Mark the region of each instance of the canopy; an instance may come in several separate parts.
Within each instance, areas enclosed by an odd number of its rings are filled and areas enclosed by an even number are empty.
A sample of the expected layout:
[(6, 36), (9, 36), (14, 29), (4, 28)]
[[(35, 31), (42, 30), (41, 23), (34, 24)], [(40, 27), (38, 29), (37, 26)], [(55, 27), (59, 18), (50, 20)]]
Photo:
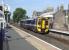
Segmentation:
[(45, 13), (41, 15), (39, 16), (41, 17), (53, 17), (53, 14), (56, 12), (47, 12), (49, 13)]

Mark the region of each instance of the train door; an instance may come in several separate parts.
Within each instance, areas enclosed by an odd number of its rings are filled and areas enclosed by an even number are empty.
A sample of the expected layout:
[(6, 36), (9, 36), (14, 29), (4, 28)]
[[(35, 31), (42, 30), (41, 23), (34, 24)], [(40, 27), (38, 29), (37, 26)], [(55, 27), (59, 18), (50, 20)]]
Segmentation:
[(45, 32), (46, 26), (45, 27), (46, 23), (46, 21), (43, 17), (41, 20), (41, 31), (44, 32)]
[(46, 33), (44, 32), (48, 32), (48, 20), (46, 18), (42, 18), (41, 21), (41, 32)]

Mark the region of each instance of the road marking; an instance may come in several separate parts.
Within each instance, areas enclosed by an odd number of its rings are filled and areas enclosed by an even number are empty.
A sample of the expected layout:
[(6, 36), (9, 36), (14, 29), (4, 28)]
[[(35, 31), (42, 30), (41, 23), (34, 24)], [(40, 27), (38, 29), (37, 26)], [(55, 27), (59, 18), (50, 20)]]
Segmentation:
[[(31, 36), (40, 41), (53, 47), (57, 49), (58, 50), (63, 50), (59, 48), (43, 40), (37, 37), (26, 32), (26, 34), (30, 35)], [(23, 31), (23, 30), (20, 29), (15, 27), (16, 26), (9, 25), (19, 30)], [(24, 31), (24, 32), (25, 32), (26, 31)]]

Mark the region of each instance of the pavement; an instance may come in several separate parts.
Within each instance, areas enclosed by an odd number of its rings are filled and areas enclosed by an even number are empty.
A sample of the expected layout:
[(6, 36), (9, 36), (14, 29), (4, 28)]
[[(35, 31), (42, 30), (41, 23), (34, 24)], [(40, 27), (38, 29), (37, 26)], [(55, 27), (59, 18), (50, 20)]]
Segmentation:
[(65, 31), (53, 29), (48, 29), (53, 32), (56, 32), (66, 35), (64, 34), (69, 35), (69, 31)]
[(8, 32), (8, 35), (12, 37), (8, 39), (9, 41), (9, 49), (12, 50), (63, 50), (59, 48), (48, 43), (32, 35), (31, 34), (24, 31), (15, 27), (11, 25), (9, 25), (13, 28), (11, 30), (9, 29), (10, 32)]
[(8, 28), (7, 36), (10, 36), (10, 38), (8, 38), (8, 44), (6, 40), (4, 43), (4, 47), (3, 50), (39, 50), (25, 40), (25, 38), (21, 37), (18, 33), (11, 28), (9, 30)]
[[(69, 50), (68, 48), (68, 45), (65, 45), (65, 44), (60, 43), (58, 41), (56, 41), (54, 39), (51, 38), (49, 38), (46, 36), (46, 38), (43, 36), (42, 35), (40, 36), (38, 33), (37, 35), (39, 35), (39, 37), (43, 37), (45, 40), (44, 42), (43, 39), (41, 40), (41, 38), (40, 39), (39, 38), (37, 38), (37, 36), (35, 37), (35, 36), (29, 34), (33, 34), (31, 31), (30, 32), (28, 32), (24, 30), (19, 29), (11, 25), (10, 25), (13, 28), (7, 29), (9, 31), (7, 33), (8, 36), (10, 36), (10, 38), (8, 38), (8, 41), (4, 42), (4, 50)], [(46, 42), (49, 42), (49, 43)], [(55, 42), (58, 42), (58, 43)], [(49, 42), (49, 41), (51, 41)], [(51, 43), (53, 43), (51, 44)], [(57, 44), (55, 45), (55, 44)], [(58, 48), (58, 47), (60, 47)], [(36, 34), (36, 33), (35, 34)], [(47, 40), (46, 39), (47, 39)], [(53, 41), (53, 42), (52, 42)], [(51, 43), (50, 42), (51, 42)], [(49, 43), (50, 43), (50, 44)], [(61, 44), (62, 44), (62, 45)], [(58, 46), (57, 45), (58, 45)], [(57, 46), (57, 47), (56, 47)], [(61, 49), (60, 49), (61, 48)]]

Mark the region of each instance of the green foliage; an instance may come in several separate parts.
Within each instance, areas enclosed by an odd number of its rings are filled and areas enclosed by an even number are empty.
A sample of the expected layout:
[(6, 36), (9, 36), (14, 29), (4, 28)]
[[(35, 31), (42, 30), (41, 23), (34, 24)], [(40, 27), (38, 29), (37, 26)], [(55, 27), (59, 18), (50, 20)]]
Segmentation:
[(63, 11), (64, 10), (64, 6), (63, 3), (60, 7), (60, 10)]
[(13, 21), (18, 23), (20, 20), (26, 17), (26, 10), (21, 8), (16, 8), (14, 12), (13, 13)]

